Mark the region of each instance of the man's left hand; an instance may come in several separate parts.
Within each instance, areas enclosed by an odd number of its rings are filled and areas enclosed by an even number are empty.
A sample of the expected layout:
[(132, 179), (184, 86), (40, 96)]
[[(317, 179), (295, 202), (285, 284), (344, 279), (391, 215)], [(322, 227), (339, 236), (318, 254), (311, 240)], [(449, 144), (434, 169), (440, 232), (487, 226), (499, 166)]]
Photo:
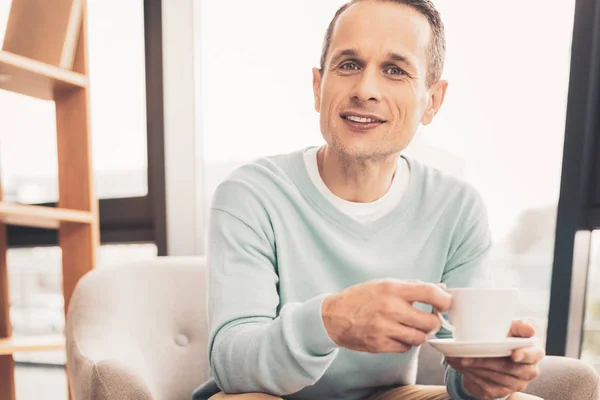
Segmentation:
[[(454, 369), (463, 374), (464, 378), (463, 382), (465, 390), (473, 396), (481, 400), (501, 398), (516, 392), (523, 391), (531, 381), (535, 379), (539, 374), (538, 364), (546, 354), (541, 346), (533, 346), (514, 350), (510, 357), (498, 358), (447, 358), (446, 360)], [(533, 326), (522, 320), (514, 320), (508, 337), (523, 337), (528, 338), (535, 336), (535, 330)]]

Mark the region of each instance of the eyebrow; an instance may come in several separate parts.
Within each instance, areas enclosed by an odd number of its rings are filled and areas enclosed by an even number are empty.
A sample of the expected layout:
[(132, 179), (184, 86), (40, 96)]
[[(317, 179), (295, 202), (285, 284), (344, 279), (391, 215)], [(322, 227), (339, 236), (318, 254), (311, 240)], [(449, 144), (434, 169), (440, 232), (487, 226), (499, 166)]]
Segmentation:
[[(406, 65), (409, 69), (416, 70), (416, 68), (414, 65), (407, 57), (395, 52), (389, 52), (387, 55), (387, 59), (393, 61)], [(331, 64), (337, 64), (338, 61), (343, 58), (346, 57), (360, 58), (359, 52), (354, 49), (345, 49), (339, 53), (332, 59)]]
[(388, 52), (387, 58), (391, 60), (396, 62), (405, 64), (407, 67), (413, 70), (416, 70), (416, 68), (410, 60), (406, 57), (400, 54), (392, 52)]
[(358, 51), (354, 49), (345, 49), (339, 53), (331, 60), (331, 64), (336, 64), (341, 58), (348, 57), (358, 58), (360, 57)]

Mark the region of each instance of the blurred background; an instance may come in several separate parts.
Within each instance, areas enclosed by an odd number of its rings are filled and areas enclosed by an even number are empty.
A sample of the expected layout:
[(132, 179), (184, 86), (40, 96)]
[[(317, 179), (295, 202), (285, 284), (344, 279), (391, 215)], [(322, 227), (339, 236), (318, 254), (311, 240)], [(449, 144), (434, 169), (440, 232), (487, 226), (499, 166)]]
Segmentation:
[[(324, 31), (342, 0), (283, 1), (279, 0), (178, 0), (162, 1), (161, 19), (149, 18), (144, 9), (156, 0), (87, 0), (94, 177), (100, 204), (102, 246), (98, 255), (100, 268), (125, 261), (150, 259), (160, 255), (204, 254), (206, 211), (215, 188), (235, 167), (260, 156), (293, 151), (301, 147), (322, 144), (317, 115), (312, 106), (311, 68), (318, 65)], [(541, 341), (546, 339), (563, 151), (575, 0), (554, 1), (532, 0), (479, 1), (475, 0), (436, 0), (445, 22), (448, 47), (444, 76), (450, 83), (445, 103), (433, 124), (420, 131), (406, 153), (474, 184), (487, 204), (494, 243), (491, 261), (498, 286), (514, 286), (520, 289), (519, 316), (534, 316)], [(29, 204), (51, 203), (57, 201), (56, 135), (53, 104), (0, 90), (0, 169), (5, 201)], [(9, 230), (9, 259), (11, 318), (15, 335), (61, 335), (64, 325), (60, 251), (48, 234), (22, 229)], [(18, 399), (66, 398), (63, 351), (16, 354)], [(588, 289), (580, 356), (600, 370), (600, 293)], [(600, 236), (593, 231), (587, 284), (590, 289), (599, 285)], [(12, 0), (0, 0), (0, 43), (6, 24)], [(146, 212), (137, 205), (162, 198), (165, 208)]]

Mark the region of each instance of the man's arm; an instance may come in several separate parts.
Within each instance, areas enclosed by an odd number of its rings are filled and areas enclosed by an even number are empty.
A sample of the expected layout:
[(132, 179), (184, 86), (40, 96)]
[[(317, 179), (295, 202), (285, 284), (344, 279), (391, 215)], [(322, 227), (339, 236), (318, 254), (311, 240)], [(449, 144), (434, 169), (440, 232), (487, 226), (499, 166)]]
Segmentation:
[(288, 303), (277, 313), (280, 301), (277, 289), (278, 279), (274, 246), (263, 232), (251, 222), (226, 210), (215, 208), (211, 211), (208, 257), (209, 273), (209, 357), (212, 374), (221, 390), (227, 393), (261, 392), (279, 396), (296, 392), (320, 379), (337, 355), (338, 347), (327, 335), (321, 316), (322, 303), (326, 295), (319, 296), (302, 303)]

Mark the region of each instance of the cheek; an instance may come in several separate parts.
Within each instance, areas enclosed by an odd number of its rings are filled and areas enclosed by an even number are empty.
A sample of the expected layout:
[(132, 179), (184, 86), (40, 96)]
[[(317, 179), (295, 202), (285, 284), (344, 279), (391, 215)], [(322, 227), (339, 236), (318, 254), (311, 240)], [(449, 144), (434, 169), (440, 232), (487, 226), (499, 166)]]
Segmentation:
[(341, 105), (348, 102), (349, 95), (350, 91), (347, 80), (340, 79), (340, 77), (334, 76), (328, 76), (323, 82), (321, 93), (321, 112), (327, 112), (333, 117), (331, 114), (337, 114)]
[(412, 122), (416, 117), (417, 112), (416, 102), (409, 100), (411, 99), (403, 98), (397, 102), (397, 116), (399, 124), (404, 125), (408, 124), (412, 124)]
[(423, 111), (425, 108), (427, 99), (421, 94), (416, 92), (410, 85), (406, 85), (397, 95), (395, 98), (396, 109), (398, 121), (402, 125), (408, 125), (412, 126), (418, 124), (421, 119)]
[(321, 113), (327, 120), (329, 124), (335, 123), (335, 119), (339, 112), (339, 108), (340, 104), (339, 97), (335, 96), (335, 94), (329, 92), (326, 96), (322, 98), (321, 107)]

